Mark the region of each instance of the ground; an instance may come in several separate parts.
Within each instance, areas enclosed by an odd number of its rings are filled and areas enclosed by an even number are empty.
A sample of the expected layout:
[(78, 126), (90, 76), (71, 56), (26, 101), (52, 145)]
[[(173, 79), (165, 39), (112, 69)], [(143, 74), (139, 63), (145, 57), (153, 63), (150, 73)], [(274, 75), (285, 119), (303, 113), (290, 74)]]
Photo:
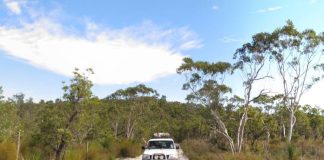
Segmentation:
[[(180, 149), (178, 150), (179, 160), (188, 160), (188, 159), (183, 153), (182, 149)], [(142, 160), (142, 155), (138, 156), (140, 157), (132, 158), (122, 158), (118, 160)]]

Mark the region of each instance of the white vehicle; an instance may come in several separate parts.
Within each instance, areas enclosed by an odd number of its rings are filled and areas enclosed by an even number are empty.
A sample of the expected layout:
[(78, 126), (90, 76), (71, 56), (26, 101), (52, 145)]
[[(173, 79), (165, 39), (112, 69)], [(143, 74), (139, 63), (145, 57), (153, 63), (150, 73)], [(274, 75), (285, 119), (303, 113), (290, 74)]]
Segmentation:
[[(145, 149), (143, 154), (142, 156), (142, 160), (155, 160), (159, 159), (166, 160), (178, 160), (178, 154), (177, 149), (179, 149), (179, 146), (175, 144), (172, 138), (164, 138), (160, 137), (158, 138), (154, 138), (149, 140), (145, 148), (144, 146), (143, 149)], [(154, 134), (155, 136), (157, 135), (155, 134)]]

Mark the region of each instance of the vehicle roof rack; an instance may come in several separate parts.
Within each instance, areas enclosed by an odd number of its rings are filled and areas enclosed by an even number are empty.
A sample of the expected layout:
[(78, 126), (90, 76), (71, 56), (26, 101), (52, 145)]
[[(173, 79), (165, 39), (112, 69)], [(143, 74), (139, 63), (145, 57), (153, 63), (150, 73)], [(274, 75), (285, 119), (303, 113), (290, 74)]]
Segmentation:
[(170, 134), (168, 133), (154, 133), (153, 136), (155, 138), (171, 138)]

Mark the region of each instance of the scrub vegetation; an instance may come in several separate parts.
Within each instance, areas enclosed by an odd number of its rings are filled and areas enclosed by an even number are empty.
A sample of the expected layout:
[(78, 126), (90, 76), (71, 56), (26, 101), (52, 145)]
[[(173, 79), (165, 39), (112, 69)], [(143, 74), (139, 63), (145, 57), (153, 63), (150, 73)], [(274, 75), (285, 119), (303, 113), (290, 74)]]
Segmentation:
[[(299, 102), (306, 91), (322, 80), (324, 71), (323, 55), (324, 33), (319, 34), (310, 29), (298, 31), (290, 20), (286, 25), (270, 33), (264, 32), (254, 35), (251, 42), (244, 44), (234, 52), (234, 63), (222, 62), (195, 61), (190, 58), (185, 58), (182, 65), (176, 70), (180, 75), (185, 77), (187, 82), (178, 85), (189, 92), (185, 102), (175, 102), (167, 101), (165, 96), (160, 94), (154, 89), (141, 84), (118, 90), (104, 98), (100, 99), (92, 93), (91, 89), (93, 85), (88, 77), (95, 73), (90, 69), (83, 72), (76, 69), (70, 82), (63, 83), (63, 97), (55, 100), (34, 102), (32, 98), (25, 98), (25, 95), (20, 93), (6, 99), (2, 95), (2, 91), (0, 87), (0, 160), (93, 160), (114, 159), (118, 157), (137, 157), (142, 153), (141, 146), (156, 132), (169, 132), (180, 145), (188, 158), (192, 160), (250, 160), (291, 159), (315, 160), (324, 157), (324, 110), (317, 106), (303, 105)], [(275, 94), (265, 88), (256, 87), (256, 83), (261, 83), (275, 78), (280, 80), (281, 92)], [(232, 90), (233, 84), (227, 82), (227, 77), (241, 75), (243, 95), (233, 95)]]

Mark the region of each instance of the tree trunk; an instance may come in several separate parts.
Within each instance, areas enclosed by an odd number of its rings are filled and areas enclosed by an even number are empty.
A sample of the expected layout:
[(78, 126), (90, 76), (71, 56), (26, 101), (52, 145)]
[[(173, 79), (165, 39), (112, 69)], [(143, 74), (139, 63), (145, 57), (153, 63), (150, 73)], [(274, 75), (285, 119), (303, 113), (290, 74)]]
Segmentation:
[(117, 140), (118, 130), (118, 122), (116, 121), (114, 125), (114, 135)]
[(17, 139), (17, 145), (16, 156), (16, 160), (19, 160), (20, 148), (20, 141), (21, 133), (19, 129)]
[(131, 129), (132, 123), (131, 125), (132, 121), (132, 114), (133, 108), (129, 113), (127, 123), (126, 134), (126, 138), (129, 139), (130, 139), (131, 135)]
[(286, 129), (284, 123), (282, 125), (282, 132), (283, 138), (286, 138)]
[(270, 140), (271, 136), (270, 138), (271, 135), (269, 129), (268, 127), (266, 132), (267, 134), (267, 139), (266, 146), (265, 150), (268, 151), (269, 151), (269, 150), (270, 146), (269, 148), (270, 144)]
[(89, 148), (89, 142), (87, 140), (86, 145), (86, 160), (88, 160), (88, 156)]
[(293, 109), (292, 108), (289, 112), (289, 128), (288, 133), (287, 140), (290, 144), (292, 137), (293, 132), (293, 128), (294, 126), (296, 121), (296, 117), (295, 117)]
[(62, 160), (62, 153), (65, 147), (65, 143), (66, 143), (64, 139), (61, 139), (61, 143), (60, 143), (58, 148), (55, 152), (55, 160)]
[(214, 127), (214, 131), (219, 133), (227, 139), (225, 140), (227, 140), (231, 150), (231, 151), (233, 155), (236, 151), (233, 139), (229, 136), (227, 129), (225, 125), (222, 120), (221, 120), (219, 115), (217, 111), (211, 110), (211, 112), (213, 116), (213, 117), (220, 129), (221, 130), (219, 130), (215, 128)]
[(130, 134), (131, 130), (130, 132), (131, 128), (130, 130), (131, 126), (131, 119), (129, 116), (127, 126), (126, 135), (127, 139), (130, 139)]
[(269, 145), (270, 141), (270, 137), (271, 135), (269, 130), (267, 128), (267, 142)]
[(244, 112), (241, 118), (238, 130), (237, 137), (237, 147), (236, 151), (239, 153), (240, 153), (243, 145), (244, 133), (245, 126), (247, 119), (247, 107), (245, 107), (244, 110)]
[[(61, 135), (61, 138), (59, 146), (55, 151), (55, 160), (62, 160), (62, 154), (66, 146), (66, 141), (64, 135)], [(71, 128), (70, 127), (70, 125), (75, 121), (78, 114), (78, 113), (77, 109), (76, 111), (74, 111), (72, 115), (70, 117), (68, 122), (65, 127), (65, 129)]]

